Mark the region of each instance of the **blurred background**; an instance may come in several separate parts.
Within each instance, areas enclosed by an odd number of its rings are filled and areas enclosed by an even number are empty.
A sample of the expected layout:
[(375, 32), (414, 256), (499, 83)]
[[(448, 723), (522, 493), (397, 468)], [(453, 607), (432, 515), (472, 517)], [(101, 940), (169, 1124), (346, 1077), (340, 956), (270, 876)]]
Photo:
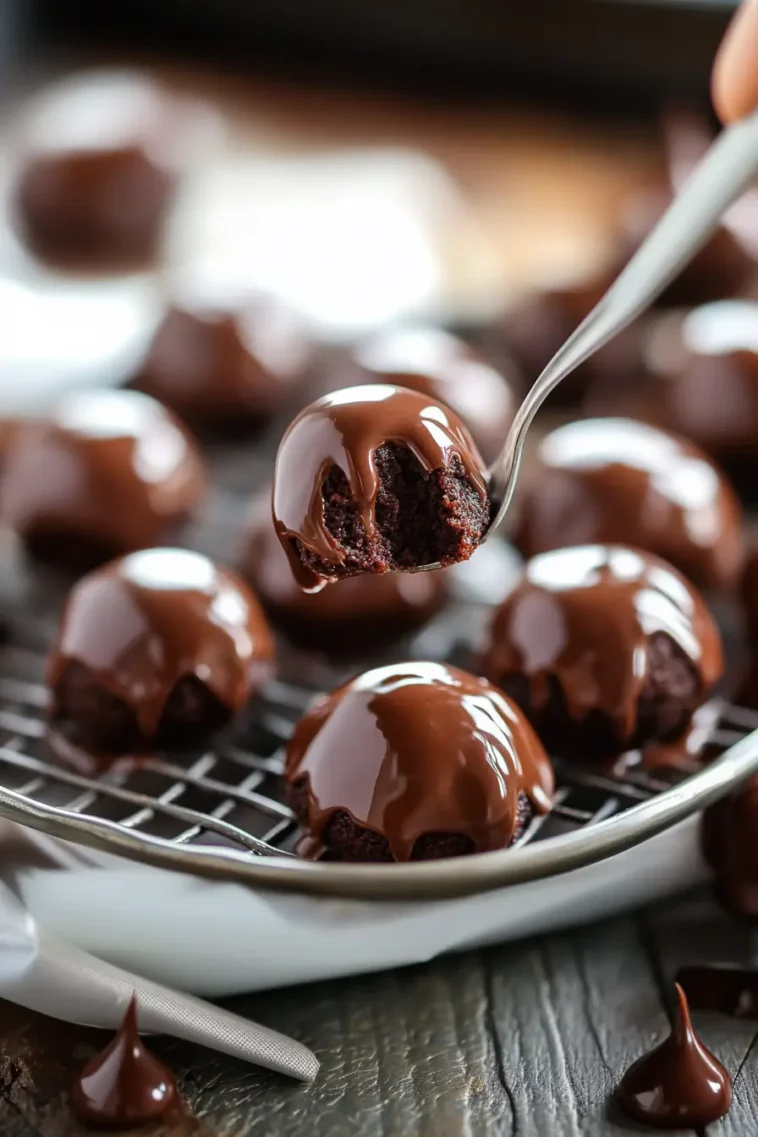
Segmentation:
[[(709, 65), (734, 5), (727, 0), (408, 0), (372, 5), (336, 0), (318, 6), (299, 0), (132, 0), (128, 5), (104, 5), (96, 0), (1, 0), (0, 63), (2, 67), (0, 287), (9, 319), (0, 323), (0, 382), (6, 413), (34, 409), (57, 383), (125, 381), (137, 367), (168, 300), (180, 289), (256, 290), (292, 308), (317, 344), (342, 347), (395, 321), (434, 323), (461, 333), (519, 384), (529, 380), (626, 259), (715, 130), (708, 99)], [(93, 70), (118, 73), (127, 68), (194, 106), (196, 127), (154, 258), (142, 265), (84, 271), (49, 248), (19, 189), (20, 172), (41, 148), (39, 119), (55, 122), (50, 106)], [(750, 292), (753, 273), (683, 296), (688, 303)], [(63, 135), (89, 114), (84, 96), (62, 111)], [(605, 362), (617, 377), (639, 363), (636, 355)], [(753, 240), (750, 218), (740, 239)]]

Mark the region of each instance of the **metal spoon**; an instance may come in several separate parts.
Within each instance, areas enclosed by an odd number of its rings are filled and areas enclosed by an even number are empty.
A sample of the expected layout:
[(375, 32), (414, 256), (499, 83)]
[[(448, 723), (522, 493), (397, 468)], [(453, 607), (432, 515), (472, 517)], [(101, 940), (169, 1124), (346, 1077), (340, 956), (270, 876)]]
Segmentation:
[(537, 412), (549, 394), (577, 367), (632, 321), (655, 299), (709, 238), (727, 207), (747, 189), (758, 172), (758, 114), (757, 110), (749, 117), (723, 131), (710, 148), (659, 222), (604, 296), (556, 354), (535, 382), (518, 411), (499, 455), (488, 471), (490, 497), (496, 508), (487, 536), (491, 535), (503, 519), (512, 500), (526, 436)]

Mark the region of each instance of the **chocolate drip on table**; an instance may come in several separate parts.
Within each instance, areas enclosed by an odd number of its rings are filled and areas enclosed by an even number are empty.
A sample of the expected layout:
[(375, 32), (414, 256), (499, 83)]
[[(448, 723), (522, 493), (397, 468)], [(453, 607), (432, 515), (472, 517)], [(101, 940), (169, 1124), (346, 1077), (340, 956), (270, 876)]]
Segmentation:
[(536, 812), (549, 811), (554, 787), (553, 768), (533, 730), (512, 704), (486, 682), (457, 669), (434, 663), (405, 663), (369, 671), (323, 699), (301, 719), (288, 746), (285, 775), (289, 784), (307, 782), (309, 836), (301, 851), (310, 856), (321, 855), (321, 837), (334, 814), (346, 811), (355, 822), (384, 836), (396, 861), (410, 861), (417, 840), (428, 834), (466, 835), (477, 853), (507, 847), (515, 835), (519, 819), (519, 796), (525, 794)]
[(342, 565), (344, 553), (327, 527), (324, 514), (323, 483), (334, 466), (344, 473), (368, 538), (376, 534), (376, 502), (380, 484), (375, 454), (384, 444), (393, 443), (409, 448), (426, 473), (449, 469), (455, 457), (483, 502), (488, 500), (482, 460), (471, 437), (446, 407), (414, 391), (378, 384), (339, 391), (326, 396), (307, 407), (289, 426), (277, 454), (273, 496), (273, 514), (277, 533), (287, 551), (292, 571), (299, 584), (306, 589), (318, 589), (325, 581), (303, 564), (292, 545), (297, 540), (327, 565)]
[(676, 1017), (670, 1036), (652, 1050), (635, 1061), (623, 1076), (618, 1091), (619, 1104), (629, 1116), (645, 1125), (661, 1129), (699, 1128), (714, 1122), (725, 1115), (731, 1105), (732, 1089), (729, 1074), (717, 1059), (701, 1044), (692, 1027), (686, 996), (681, 987), (676, 985), (677, 1003)]
[(55, 691), (66, 668), (73, 662), (86, 667), (97, 683), (131, 707), (146, 739), (155, 735), (169, 697), (182, 677), (197, 676), (224, 706), (234, 711), (245, 705), (256, 670), (267, 668), (273, 658), (273, 646), (267, 622), (255, 598), (236, 575), (219, 567), (204, 556), (180, 549), (151, 549), (117, 560), (82, 579), (69, 595), (54, 648), (48, 666), (47, 679), (53, 694), (52, 717), (56, 714)]
[(644, 549), (667, 560), (700, 588), (734, 588), (739, 577), (743, 552), (741, 508), (733, 489), (704, 453), (688, 441), (634, 420), (609, 418), (573, 422), (548, 434), (539, 446), (537, 466), (521, 505), (515, 543), (526, 558), (556, 548), (594, 543), (611, 544), (619, 542)]
[(115, 1129), (125, 1129), (150, 1123), (163, 1117), (178, 1100), (178, 1087), (173, 1073), (146, 1049), (138, 1033), (136, 997), (133, 997), (117, 1034), (107, 1047), (84, 1067), (72, 1086), (71, 1096), (75, 1114), (88, 1126)]
[(625, 547), (593, 545), (554, 551), (533, 558), (526, 566), (524, 578), (496, 612), (483, 671), (496, 684), (513, 673), (526, 676), (532, 705), (540, 709), (551, 697), (551, 680), (558, 680), (571, 719), (582, 722), (592, 710), (601, 710), (613, 724), (619, 741), (628, 740), (634, 733), (639, 702), (647, 677), (645, 665), (651, 637), (661, 633), (674, 642), (696, 671), (703, 698), (711, 690), (723, 671), (723, 652), (717, 629), (701, 597), (666, 562)]

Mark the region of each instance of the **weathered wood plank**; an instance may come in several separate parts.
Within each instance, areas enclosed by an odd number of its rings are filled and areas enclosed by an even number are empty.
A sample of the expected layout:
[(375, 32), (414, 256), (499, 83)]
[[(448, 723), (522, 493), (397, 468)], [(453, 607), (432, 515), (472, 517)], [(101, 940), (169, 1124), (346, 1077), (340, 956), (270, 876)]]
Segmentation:
[[(660, 904), (644, 915), (644, 926), (650, 952), (659, 963), (666, 991), (672, 994), (674, 977), (678, 967), (688, 963), (707, 963), (716, 961), (746, 965), (752, 961), (748, 930), (722, 912), (706, 891), (677, 902), (675, 906)], [(704, 1043), (728, 1069), (734, 1081), (734, 1099), (729, 1114), (712, 1132), (720, 1137), (742, 1137), (755, 1131), (758, 1112), (758, 1023), (709, 1012), (693, 1012), (694, 1025)]]
[[(161, 1131), (161, 1137), (379, 1137), (628, 1137), (641, 1131), (612, 1108), (612, 1094), (625, 1067), (668, 1029), (660, 988), (681, 962), (715, 956), (733, 958), (740, 935), (729, 923), (713, 921), (713, 906), (692, 899), (658, 908), (645, 916), (617, 919), (559, 935), (442, 960), (417, 968), (232, 1000), (234, 1009), (300, 1038), (318, 1052), (323, 1068), (315, 1085), (308, 1088), (171, 1039), (154, 1040), (153, 1046), (180, 1074), (182, 1091), (198, 1121)], [(65, 1099), (71, 1074), (103, 1040), (103, 1034), (59, 1024), (0, 1003), (0, 1131), (6, 1137), (59, 1137), (75, 1133)], [(723, 1037), (707, 1041), (732, 1068), (746, 1049), (745, 1024), (715, 1024)], [(755, 1094), (742, 1087), (738, 1078), (737, 1111), (725, 1133), (751, 1132), (744, 1119), (755, 1117)], [(723, 945), (701, 938), (719, 927)], [(684, 953), (700, 937), (704, 947)]]

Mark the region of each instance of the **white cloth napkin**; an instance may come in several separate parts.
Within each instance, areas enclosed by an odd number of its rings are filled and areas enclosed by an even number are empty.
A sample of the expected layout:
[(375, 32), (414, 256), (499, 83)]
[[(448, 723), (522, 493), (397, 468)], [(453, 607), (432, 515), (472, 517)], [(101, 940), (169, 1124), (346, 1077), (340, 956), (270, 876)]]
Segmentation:
[(140, 1029), (145, 1033), (162, 1033), (196, 1043), (304, 1081), (312, 1081), (320, 1066), (314, 1054), (305, 1046), (281, 1034), (205, 1002), (144, 979), (89, 954), (40, 928), (12, 890), (0, 883), (0, 995), (23, 1006), (63, 1020), (104, 1028), (118, 1028), (133, 992), (137, 996)]

